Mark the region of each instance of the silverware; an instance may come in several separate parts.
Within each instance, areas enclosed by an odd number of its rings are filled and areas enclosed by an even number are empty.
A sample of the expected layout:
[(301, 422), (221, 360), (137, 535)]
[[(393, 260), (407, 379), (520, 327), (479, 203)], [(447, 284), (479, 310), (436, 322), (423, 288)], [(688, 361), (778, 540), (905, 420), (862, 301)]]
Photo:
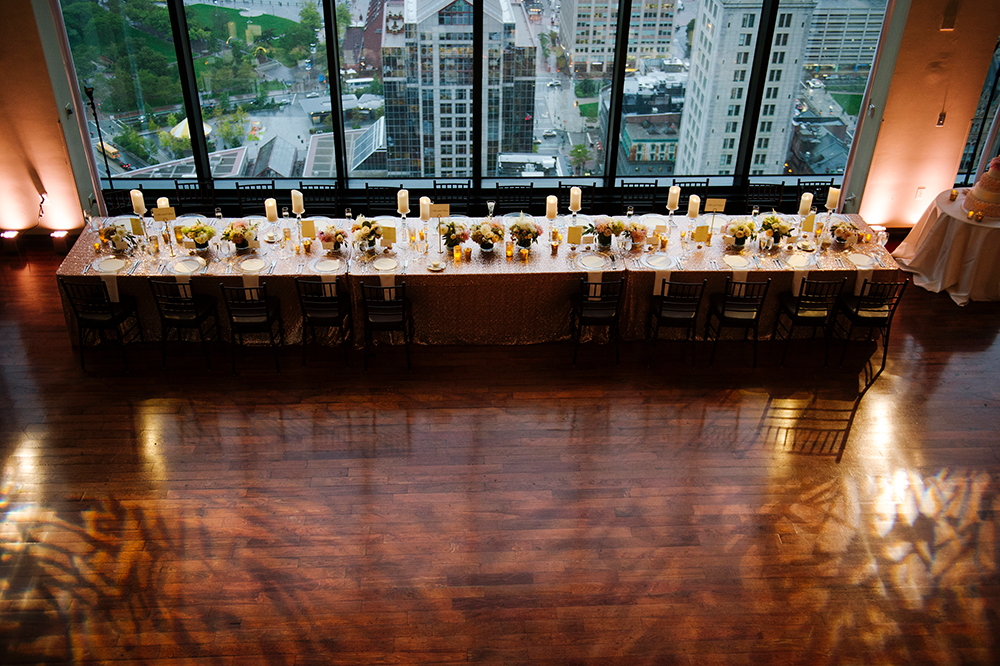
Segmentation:
[(233, 268), (232, 264), (229, 264), (227, 267), (226, 273), (229, 274), (230, 274), (233, 272)]
[(885, 264), (884, 263), (880, 257), (876, 256), (875, 259), (879, 265), (880, 267), (885, 268)]
[(304, 264), (302, 263), (301, 263), (298, 265), (297, 272), (301, 274), (303, 272), (304, 268)]
[(611, 262), (612, 268), (615, 268), (616, 264), (616, 259), (614, 255), (611, 255), (610, 260), (611, 258)]

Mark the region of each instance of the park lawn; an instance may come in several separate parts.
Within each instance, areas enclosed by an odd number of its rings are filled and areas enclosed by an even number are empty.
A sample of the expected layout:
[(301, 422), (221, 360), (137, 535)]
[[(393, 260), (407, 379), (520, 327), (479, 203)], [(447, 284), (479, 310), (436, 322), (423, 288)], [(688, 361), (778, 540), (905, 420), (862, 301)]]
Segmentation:
[(860, 108), (863, 98), (863, 93), (832, 93), (831, 91), (830, 95), (842, 108), (848, 115), (855, 116), (859, 114)]
[(142, 41), (144, 46), (148, 46), (151, 50), (165, 57), (171, 62), (176, 61), (176, 50), (174, 44), (155, 36), (146, 33), (142, 33)]
[(598, 103), (594, 102), (596, 103), (582, 104), (579, 107), (580, 114), (584, 117), (593, 118), (598, 118)]
[(216, 11), (221, 12), (226, 16), (226, 20), (234, 22), (237, 27), (237, 33), (239, 37), (244, 37), (243, 32), (240, 28), (244, 30), (248, 20), (254, 24), (261, 26), (262, 30), (272, 29), (276, 37), (280, 35), (297, 22), (291, 20), (267, 14), (251, 17), (242, 16), (238, 10), (209, 4), (186, 5), (186, 12), (189, 17), (194, 15), (204, 26), (213, 26), (212, 16)]

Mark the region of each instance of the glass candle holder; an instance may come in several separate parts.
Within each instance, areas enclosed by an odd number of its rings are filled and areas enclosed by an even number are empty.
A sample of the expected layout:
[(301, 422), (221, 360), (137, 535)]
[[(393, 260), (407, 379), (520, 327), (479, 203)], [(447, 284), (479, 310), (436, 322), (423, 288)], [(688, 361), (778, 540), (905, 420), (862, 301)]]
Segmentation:
[(507, 241), (505, 246), (506, 256), (510, 259), (513, 255), (513, 242), (511, 241)]
[(950, 192), (949, 199), (951, 201), (955, 201), (957, 198), (958, 193), (956, 189), (952, 189)]
[(552, 241), (551, 244), (551, 251), (553, 255), (557, 255), (558, 253), (559, 246), (559, 242), (557, 241)]
[(520, 256), (522, 260), (522, 261), (526, 261), (528, 259), (529, 253), (529, 249), (527, 248), (520, 248)]
[(461, 262), (462, 258), (462, 248), (456, 245), (453, 250), (454, 257), (455, 263)]
[(468, 247), (464, 248), (464, 258), (466, 262), (470, 262), (472, 257), (472, 249), (471, 247)]

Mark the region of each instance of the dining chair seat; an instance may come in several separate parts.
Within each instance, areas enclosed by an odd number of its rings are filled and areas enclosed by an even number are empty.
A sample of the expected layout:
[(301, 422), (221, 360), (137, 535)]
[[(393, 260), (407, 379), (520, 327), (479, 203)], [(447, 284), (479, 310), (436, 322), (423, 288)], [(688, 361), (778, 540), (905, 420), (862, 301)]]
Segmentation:
[(137, 331), (141, 342), (144, 337), (138, 313), (137, 300), (129, 295), (121, 295), (118, 302), (112, 302), (105, 284), (100, 278), (69, 279), (59, 276), (58, 282), (69, 303), (77, 322), (81, 369), (85, 370), (85, 352), (89, 333), (94, 332), (102, 343), (108, 335), (112, 335), (115, 341), (119, 344), (125, 369), (128, 370), (128, 359), (125, 349), (125, 343), (131, 333)]
[(349, 367), (349, 351), (350, 343), (353, 338), (353, 321), (349, 299), (338, 292), (340, 281), (326, 282), (316, 279), (296, 278), (296, 287), (303, 319), (303, 331), (302, 342), (303, 364), (306, 364), (306, 347), (309, 331), (312, 331), (314, 342), (316, 337), (316, 327), (336, 329), (339, 340), (343, 347), (345, 367)]

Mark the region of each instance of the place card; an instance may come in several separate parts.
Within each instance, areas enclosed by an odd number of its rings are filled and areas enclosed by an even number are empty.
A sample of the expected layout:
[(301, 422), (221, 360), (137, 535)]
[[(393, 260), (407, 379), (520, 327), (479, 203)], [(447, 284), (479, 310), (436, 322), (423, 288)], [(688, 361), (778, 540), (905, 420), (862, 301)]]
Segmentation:
[(582, 239), (583, 225), (571, 225), (567, 227), (567, 243), (577, 245), (582, 243)]
[(302, 220), (301, 223), (302, 234), (301, 234), (303, 238), (316, 238), (315, 220)]
[(653, 236), (656, 237), (667, 234), (667, 226), (664, 224), (656, 224), (653, 231)]
[(141, 219), (137, 218), (129, 218), (130, 225), (132, 233), (136, 235), (144, 235), (144, 231)]
[(706, 200), (704, 207), (704, 212), (708, 212), (723, 213), (725, 209), (726, 199), (716, 199), (710, 198)]
[(183, 247), (187, 249), (195, 249), (196, 247), (195, 241), (191, 239), (185, 238), (183, 241)]
[(248, 248), (253, 249), (259, 249), (260, 247), (260, 242), (256, 240), (251, 240), (247, 242), (248, 244)]
[(176, 219), (175, 207), (166, 207), (164, 208), (155, 208), (151, 210), (153, 219), (158, 222), (167, 222)]
[(396, 227), (389, 225), (382, 225), (382, 235), (383, 247), (387, 244), (391, 244), (396, 242)]
[(709, 230), (709, 225), (701, 225), (696, 228), (694, 234), (694, 242), (705, 242), (708, 240)]
[(582, 237), (583, 244), (589, 244), (594, 243), (596, 239), (594, 234), (584, 234)]
[(450, 204), (431, 204), (429, 207), (429, 216), (432, 218), (438, 218), (449, 217), (450, 213)]
[(806, 232), (813, 232), (815, 224), (815, 218), (816, 216), (813, 212), (803, 219), (802, 226), (802, 230)]

